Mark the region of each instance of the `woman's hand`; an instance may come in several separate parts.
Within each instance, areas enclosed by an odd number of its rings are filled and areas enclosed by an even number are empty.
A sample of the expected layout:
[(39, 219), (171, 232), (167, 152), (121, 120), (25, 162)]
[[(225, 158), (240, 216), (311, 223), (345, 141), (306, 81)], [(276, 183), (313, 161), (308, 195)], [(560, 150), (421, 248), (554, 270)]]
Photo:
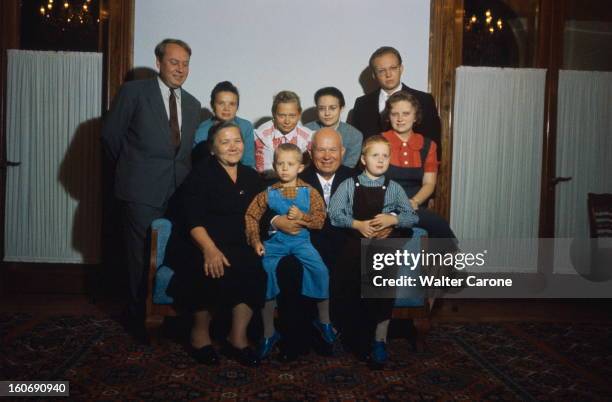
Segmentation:
[(287, 217), (291, 220), (301, 220), (305, 217), (303, 212), (299, 210), (299, 208), (294, 205), (292, 206), (291, 206), (287, 214)]
[(377, 215), (370, 221), (370, 225), (377, 231), (396, 225), (397, 225), (398, 221), (398, 217), (390, 214), (384, 214), (382, 213)]
[(223, 276), (225, 268), (231, 266), (229, 262), (222, 252), (215, 246), (210, 246), (203, 249), (204, 265), (204, 269), (205, 275), (214, 278), (219, 278)]
[(419, 204), (414, 198), (410, 198), (409, 201), (411, 205), (411, 206), (415, 211), (419, 208)]
[(253, 248), (258, 256), (263, 256), (265, 253), (265, 248), (261, 241), (259, 241), (253, 245)]
[(280, 215), (273, 219), (272, 223), (275, 228), (287, 234), (293, 235), (297, 235), (303, 227), (299, 221), (289, 219), (286, 215)]
[(360, 232), (363, 237), (368, 238), (374, 237), (373, 236), (376, 231), (371, 225), (371, 220), (363, 221), (357, 220), (353, 220), (353, 222), (352, 227)]

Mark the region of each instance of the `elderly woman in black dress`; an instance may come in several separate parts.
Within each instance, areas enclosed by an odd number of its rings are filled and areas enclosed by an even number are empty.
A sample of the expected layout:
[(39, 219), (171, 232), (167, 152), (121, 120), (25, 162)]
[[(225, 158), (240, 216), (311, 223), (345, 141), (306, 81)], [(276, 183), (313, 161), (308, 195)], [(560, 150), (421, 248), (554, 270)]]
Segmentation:
[(255, 170), (240, 164), (244, 146), (239, 126), (232, 122), (224, 122), (213, 128), (209, 140), (213, 157), (203, 160), (194, 166), (192, 171), (171, 201), (168, 214), (174, 225), (167, 252), (166, 263), (174, 269), (176, 273), (168, 291), (175, 299), (177, 306), (194, 314), (194, 322), (191, 334), (192, 354), (199, 362), (212, 365), (218, 363), (218, 356), (213, 348), (209, 330), (212, 312), (223, 307), (232, 309), (232, 326), (223, 349), (225, 354), (245, 365), (254, 366), (260, 363), (256, 355), (249, 347), (246, 331), (254, 310), (262, 309), (265, 295), (265, 275), (259, 258), (247, 244), (245, 236), (245, 211), (255, 195), (264, 188)]

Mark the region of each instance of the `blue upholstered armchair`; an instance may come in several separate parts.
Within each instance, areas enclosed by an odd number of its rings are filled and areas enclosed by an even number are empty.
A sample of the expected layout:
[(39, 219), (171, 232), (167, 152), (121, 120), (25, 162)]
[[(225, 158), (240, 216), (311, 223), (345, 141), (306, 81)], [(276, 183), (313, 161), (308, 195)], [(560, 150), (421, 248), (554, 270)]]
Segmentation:
[[(146, 327), (150, 335), (150, 339), (154, 341), (165, 316), (176, 316), (176, 312), (173, 306), (173, 298), (166, 293), (170, 281), (174, 273), (171, 268), (163, 264), (167, 244), (172, 228), (172, 224), (169, 220), (161, 218), (154, 221), (151, 226), (151, 251), (148, 278), (148, 287), (146, 313)], [(413, 319), (417, 334), (415, 346), (421, 350), (424, 346), (424, 338), (430, 327), (429, 314), (422, 291), (412, 288), (399, 288), (393, 314), (393, 318), (408, 318)], [(413, 237), (406, 246), (410, 251), (419, 252), (421, 238), (426, 237), (427, 232), (419, 228), (415, 228)], [(409, 273), (400, 271), (400, 275)]]

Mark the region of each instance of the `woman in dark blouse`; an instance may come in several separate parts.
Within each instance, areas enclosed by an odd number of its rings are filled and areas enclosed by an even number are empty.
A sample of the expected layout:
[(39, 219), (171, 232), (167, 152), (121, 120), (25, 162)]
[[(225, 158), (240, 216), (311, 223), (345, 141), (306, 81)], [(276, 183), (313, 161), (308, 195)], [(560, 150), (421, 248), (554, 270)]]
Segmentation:
[(191, 334), (192, 353), (197, 360), (206, 364), (218, 364), (218, 356), (213, 348), (209, 332), (211, 312), (219, 308), (228, 307), (232, 309), (232, 327), (223, 350), (226, 354), (243, 364), (253, 366), (260, 363), (256, 355), (249, 347), (246, 330), (253, 311), (263, 308), (266, 278), (259, 258), (247, 244), (245, 236), (245, 211), (255, 195), (264, 188), (257, 172), (239, 163), (243, 153), (244, 146), (239, 127), (234, 123), (225, 121), (212, 129), (210, 139), (212, 157), (204, 160), (194, 166), (192, 171), (170, 202), (168, 216), (174, 224), (167, 251), (166, 263), (176, 271), (168, 290), (179, 307), (194, 314), (194, 324)]

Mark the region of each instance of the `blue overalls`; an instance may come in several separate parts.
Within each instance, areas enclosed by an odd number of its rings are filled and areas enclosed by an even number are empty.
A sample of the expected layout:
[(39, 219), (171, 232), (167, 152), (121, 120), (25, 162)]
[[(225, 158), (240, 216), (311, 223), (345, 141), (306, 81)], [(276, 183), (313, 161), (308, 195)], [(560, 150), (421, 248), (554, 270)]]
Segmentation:
[[(266, 301), (275, 298), (279, 292), (276, 273), (278, 263), (282, 257), (293, 255), (299, 260), (303, 267), (302, 292), (304, 296), (320, 299), (327, 299), (329, 295), (329, 273), (319, 253), (313, 246), (310, 240), (310, 232), (304, 228), (295, 236), (278, 231), (268, 240), (264, 242), (265, 252), (262, 262), (264, 268), (268, 276), (266, 295)], [(275, 189), (268, 186), (268, 207), (278, 215), (286, 215), (292, 205), (296, 205), (303, 213), (308, 213), (310, 209), (310, 187), (297, 187), (296, 199), (288, 199), (283, 196), (282, 189)]]

